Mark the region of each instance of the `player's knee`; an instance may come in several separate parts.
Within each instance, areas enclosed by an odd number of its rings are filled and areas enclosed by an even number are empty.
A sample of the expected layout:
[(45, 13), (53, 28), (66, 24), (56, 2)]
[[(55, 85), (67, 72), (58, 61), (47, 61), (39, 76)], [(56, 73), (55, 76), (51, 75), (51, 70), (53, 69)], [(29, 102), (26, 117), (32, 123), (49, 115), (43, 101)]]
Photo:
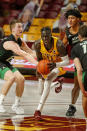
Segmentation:
[(23, 75), (19, 75), (21, 76), (16, 77), (16, 82), (19, 83), (24, 83), (25, 79)]
[(25, 80), (25, 79), (23, 75), (22, 74), (19, 78), (19, 82), (20, 80), (23, 84)]
[(46, 80), (44, 84), (44, 90), (49, 91), (50, 89), (51, 81), (50, 80)]
[(56, 69), (53, 69), (46, 79), (46, 80), (51, 81), (52, 81), (57, 77), (59, 72), (58, 68), (54, 68)]
[(14, 75), (10, 77), (9, 78), (8, 80), (12, 83), (15, 82), (15, 78)]

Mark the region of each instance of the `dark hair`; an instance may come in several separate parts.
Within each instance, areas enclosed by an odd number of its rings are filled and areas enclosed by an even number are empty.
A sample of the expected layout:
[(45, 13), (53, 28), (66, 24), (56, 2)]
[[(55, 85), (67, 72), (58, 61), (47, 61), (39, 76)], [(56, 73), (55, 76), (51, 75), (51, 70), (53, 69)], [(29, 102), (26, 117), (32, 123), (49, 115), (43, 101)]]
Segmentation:
[(65, 13), (65, 17), (68, 18), (69, 15), (72, 15), (78, 18), (81, 18), (82, 16), (79, 10), (75, 9), (71, 9), (69, 10)]
[(17, 23), (21, 23), (21, 21), (19, 20), (13, 19), (10, 23), (10, 29), (12, 32), (12, 29), (15, 25)]
[(3, 39), (5, 35), (3, 28), (0, 27), (0, 39)]
[(87, 37), (87, 25), (84, 25), (80, 26), (78, 33), (80, 35), (82, 35), (80, 36), (84, 38)]
[(44, 27), (40, 30), (42, 31), (40, 32), (47, 31), (51, 32), (51, 28), (48, 26)]

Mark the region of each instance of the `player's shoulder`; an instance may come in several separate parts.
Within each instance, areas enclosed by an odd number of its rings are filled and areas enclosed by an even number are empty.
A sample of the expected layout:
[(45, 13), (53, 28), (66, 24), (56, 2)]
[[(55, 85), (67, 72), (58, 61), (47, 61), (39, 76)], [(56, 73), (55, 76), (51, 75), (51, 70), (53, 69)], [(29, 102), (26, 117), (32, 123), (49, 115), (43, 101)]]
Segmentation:
[(11, 41), (13, 40), (13, 36), (11, 35), (7, 36), (5, 36), (2, 41), (2, 42)]
[(3, 43), (7, 41), (8, 41), (8, 37), (4, 37), (1, 41), (1, 43)]

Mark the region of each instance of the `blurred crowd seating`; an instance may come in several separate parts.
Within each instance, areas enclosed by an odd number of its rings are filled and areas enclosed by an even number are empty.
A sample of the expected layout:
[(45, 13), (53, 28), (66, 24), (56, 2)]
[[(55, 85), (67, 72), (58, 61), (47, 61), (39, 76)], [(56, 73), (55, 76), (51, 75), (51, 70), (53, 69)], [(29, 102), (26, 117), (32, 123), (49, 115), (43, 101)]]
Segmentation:
[[(30, 27), (28, 32), (24, 32), (26, 35), (27, 33), (27, 40), (31, 42), (32, 42), (40, 38), (40, 31), (43, 26), (50, 26), (51, 28), (53, 27), (53, 23), (59, 18), (61, 8), (65, 5), (63, 5), (64, 0), (44, 0), (44, 2), (39, 13), (37, 17), (34, 18), (32, 23)], [(5, 17), (4, 18), (5, 21), (3, 23), (4, 25), (3, 26), (4, 32), (5, 30), (5, 35), (9, 35), (10, 33), (9, 25), (8, 23), (11, 19), (16, 18), (17, 18), (19, 13), (26, 3), (26, 0), (0, 0), (0, 3), (2, 7), (0, 10), (1, 12), (1, 10), (6, 8), (10, 13), (10, 15), (8, 15)], [(78, 7), (82, 14), (83, 15), (82, 20), (83, 21), (87, 21), (87, 0), (82, 0), (82, 1), (79, 7)], [(54, 36), (59, 36), (59, 33), (53, 33)]]

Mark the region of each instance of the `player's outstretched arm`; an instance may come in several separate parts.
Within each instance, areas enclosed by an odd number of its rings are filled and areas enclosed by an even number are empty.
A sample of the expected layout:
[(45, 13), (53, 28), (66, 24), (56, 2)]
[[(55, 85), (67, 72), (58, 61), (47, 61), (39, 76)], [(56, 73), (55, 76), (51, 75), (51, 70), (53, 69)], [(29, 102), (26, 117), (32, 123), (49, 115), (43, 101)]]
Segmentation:
[(35, 58), (36, 58), (36, 55), (35, 50), (30, 49), (24, 41), (22, 41), (22, 44), (21, 49), (30, 54)]
[(3, 44), (5, 45), (3, 45), (6, 50), (10, 50), (16, 54), (23, 57), (32, 63), (37, 65), (38, 62), (36, 61), (32, 55), (22, 50), (15, 42), (11, 41), (8, 41)]

